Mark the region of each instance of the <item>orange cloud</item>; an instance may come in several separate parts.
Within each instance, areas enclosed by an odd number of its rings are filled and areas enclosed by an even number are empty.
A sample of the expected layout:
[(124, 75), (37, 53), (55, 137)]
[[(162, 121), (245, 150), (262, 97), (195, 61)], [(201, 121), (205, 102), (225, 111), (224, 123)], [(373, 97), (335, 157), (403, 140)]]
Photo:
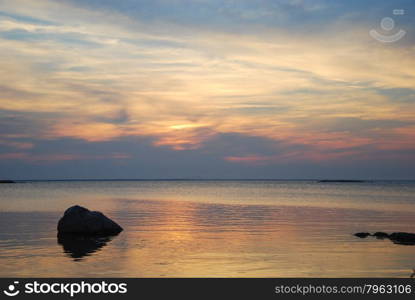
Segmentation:
[(123, 131), (120, 127), (113, 124), (92, 122), (85, 122), (85, 121), (81, 123), (63, 122), (55, 125), (50, 133), (50, 137), (66, 137), (82, 139), (91, 142), (108, 141), (123, 136)]
[[(330, 160), (360, 154), (353, 148), (370, 146), (376, 149), (411, 149), (415, 135), (413, 127), (389, 129), (370, 127), (348, 130), (326, 130), (323, 125), (326, 118), (352, 118), (360, 120), (397, 120), (411, 122), (415, 121), (415, 105), (383, 94), (385, 89), (412, 89), (415, 78), (415, 61), (411, 45), (402, 44), (398, 47), (390, 47), (368, 40), (367, 31), (352, 23), (339, 35), (337, 30), (294, 35), (279, 28), (258, 34), (213, 31), (199, 28), (197, 34), (188, 34), (187, 28), (177, 26), (167, 34), (162, 34), (170, 24), (156, 23), (153, 28), (146, 27), (139, 21), (117, 14), (105, 13), (54, 1), (29, 1), (23, 6), (8, 0), (3, 9), (12, 14), (48, 20), (52, 25), (41, 25), (7, 16), (0, 20), (0, 30), (4, 32), (19, 29), (38, 37), (33, 39), (12, 39), (0, 38), (1, 57), (0, 62), (0, 88), (8, 91), (0, 93), (0, 110), (21, 113), (32, 121), (43, 120), (37, 138), (53, 139), (72, 138), (93, 142), (110, 141), (125, 137), (143, 136), (152, 138), (156, 147), (165, 146), (175, 150), (198, 149), (207, 140), (216, 134), (231, 133), (260, 137), (288, 145), (304, 145), (309, 148), (307, 153), (293, 151), (279, 155), (262, 156), (250, 154), (226, 157), (226, 161), (257, 164), (287, 159)], [(24, 150), (33, 147), (32, 143), (0, 142), (5, 145)], [(79, 37), (78, 44), (67, 46), (68, 33), (72, 39)], [(56, 160), (82, 159), (76, 156), (56, 156)], [(3, 135), (10, 137), (24, 136), (20, 132)], [(1, 154), (16, 158), (24, 154)], [(40, 34), (50, 34), (49, 39), (42, 39)], [(47, 158), (30, 156), (40, 161)], [(90, 42), (100, 47), (89, 47)]]

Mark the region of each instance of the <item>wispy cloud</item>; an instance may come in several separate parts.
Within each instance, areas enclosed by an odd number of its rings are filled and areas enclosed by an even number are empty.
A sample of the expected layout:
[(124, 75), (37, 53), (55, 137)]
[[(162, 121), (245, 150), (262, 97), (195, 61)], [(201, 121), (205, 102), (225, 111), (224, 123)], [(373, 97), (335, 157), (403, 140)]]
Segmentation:
[(56, 154), (31, 154), (23, 152), (13, 152), (9, 153), (0, 153), (0, 159), (15, 160), (22, 160), (30, 162), (47, 162), (62, 161), (85, 160), (94, 160), (115, 159), (127, 159), (131, 157), (126, 154), (118, 153), (106, 155), (91, 155), (69, 154), (60, 153)]
[[(365, 156), (364, 147), (371, 147), (371, 151), (389, 149), (415, 149), (414, 139), (415, 107), (411, 97), (414, 93), (415, 72), (414, 45), (410, 40), (386, 46), (369, 37), (366, 20), (346, 16), (330, 19), (331, 15), (341, 16), (341, 10), (329, 2), (287, 1), (242, 1), (236, 4), (231, 1), (177, 1), (183, 17), (180, 21), (169, 13), (166, 2), (127, 1), (123, 4), (105, 1), (4, 1), (0, 2), (0, 80), (0, 112), (17, 114), (26, 127), (1, 132), (1, 145), (23, 149), (36, 147), (36, 141), (21, 141), (24, 136), (41, 140), (78, 139), (93, 143), (130, 138), (151, 138), (153, 147), (169, 147), (172, 151), (195, 150), (205, 151), (215, 136), (233, 133), (270, 140), (279, 145), (304, 146), (302, 150), (291, 150), (286, 153), (223, 153), (221, 159), (234, 163), (275, 163), (282, 160), (299, 159), (312, 161), (341, 160), (348, 156)], [(212, 23), (191, 17), (191, 6), (194, 13), (211, 17)], [(0, 124), (10, 124), (15, 121), (3, 119)], [(226, 27), (227, 19), (238, 25)], [(22, 155), (5, 153), (0, 158), (7, 159), (7, 155)], [(325, 26), (314, 19), (318, 15)], [(297, 20), (304, 27), (292, 25)], [(309, 22), (321, 27), (307, 27)]]

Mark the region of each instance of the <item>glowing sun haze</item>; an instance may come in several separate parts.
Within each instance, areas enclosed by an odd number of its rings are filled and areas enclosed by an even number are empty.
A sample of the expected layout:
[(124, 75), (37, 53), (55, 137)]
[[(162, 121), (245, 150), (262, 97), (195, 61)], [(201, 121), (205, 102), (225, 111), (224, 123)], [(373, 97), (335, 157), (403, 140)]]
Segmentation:
[[(415, 42), (414, 3), (410, 1), (328, 1), (276, 0), (206, 1), (202, 0), (110, 1), (0, 0), (0, 178), (64, 178), (360, 178), (415, 179)], [(383, 33), (379, 25), (382, 17), (394, 17), (396, 28), (407, 31), (406, 37), (394, 43), (382, 43), (368, 35), (371, 28)], [(405, 15), (395, 16), (391, 13), (396, 8), (405, 9)]]

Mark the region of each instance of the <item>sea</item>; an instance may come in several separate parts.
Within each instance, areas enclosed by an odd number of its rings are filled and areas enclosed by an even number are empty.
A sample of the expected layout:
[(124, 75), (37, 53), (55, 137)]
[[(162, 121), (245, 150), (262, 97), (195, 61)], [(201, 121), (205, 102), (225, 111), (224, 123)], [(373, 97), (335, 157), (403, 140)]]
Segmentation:
[[(397, 244), (388, 239), (360, 238), (353, 235), (357, 232), (415, 232), (415, 181), (321, 182), (317, 180), (81, 180), (43, 181), (21, 181), (11, 184), (0, 184), (0, 277), (246, 277), (410, 277), (415, 267), (415, 246)], [(125, 228), (118, 236), (103, 237), (57, 238), (57, 224), (66, 209), (74, 204), (102, 212)]]

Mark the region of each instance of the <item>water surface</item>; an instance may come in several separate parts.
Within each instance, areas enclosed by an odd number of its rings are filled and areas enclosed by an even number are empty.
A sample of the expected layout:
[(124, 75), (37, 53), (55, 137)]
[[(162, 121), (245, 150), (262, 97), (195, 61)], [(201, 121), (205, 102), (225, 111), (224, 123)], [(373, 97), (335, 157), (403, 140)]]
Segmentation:
[[(394, 244), (388, 240), (360, 239), (351, 234), (358, 231), (402, 231), (415, 232), (415, 181), (380, 181), (361, 183), (320, 183), (313, 181), (44, 181), (0, 185), (0, 277), (27, 277), (31, 276), (52, 277), (283, 277), (408, 277), (415, 266), (415, 247)], [(61, 240), (56, 237), (56, 224), (65, 209), (76, 204), (101, 211), (124, 227), (124, 231), (118, 236), (92, 240)]]

